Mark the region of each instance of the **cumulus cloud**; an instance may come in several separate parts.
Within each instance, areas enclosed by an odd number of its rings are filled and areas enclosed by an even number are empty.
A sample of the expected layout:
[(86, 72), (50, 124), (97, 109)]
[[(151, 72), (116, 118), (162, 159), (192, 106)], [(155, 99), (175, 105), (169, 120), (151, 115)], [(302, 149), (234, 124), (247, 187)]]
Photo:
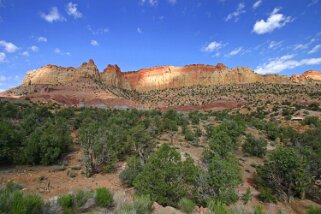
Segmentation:
[(138, 27), (137, 30), (138, 33), (140, 34), (144, 33), (143, 32), (142, 28)]
[(37, 41), (40, 42), (47, 42), (47, 38), (42, 36), (41, 36), (37, 38)]
[(220, 42), (215, 41), (211, 42), (202, 48), (203, 53), (204, 52), (208, 52), (210, 53), (220, 49), (223, 45), (221, 42)]
[(0, 47), (3, 47), (5, 51), (9, 53), (13, 53), (17, 51), (19, 48), (14, 44), (13, 43), (2, 40), (0, 40)]
[(235, 23), (236, 22), (239, 20), (239, 16), (247, 11), (244, 10), (245, 6), (244, 3), (239, 3), (239, 4), (236, 10), (233, 12), (227, 15), (227, 18), (226, 16), (225, 21), (230, 21), (228, 20), (234, 19)]
[(243, 49), (244, 48), (241, 47), (237, 48), (233, 50), (229, 53), (228, 52), (227, 56), (234, 56), (240, 54)]
[(321, 64), (321, 58), (309, 58), (300, 60), (296, 60), (292, 59), (296, 56), (292, 55), (285, 55), (283, 56), (278, 58), (272, 59), (267, 63), (262, 64), (264, 65), (259, 65), (255, 70), (257, 73), (262, 74), (274, 74), (279, 73), (286, 70), (296, 68), (301, 66), (310, 65), (317, 65)]
[(70, 52), (62, 52), (59, 48), (55, 48), (54, 51), (54, 53), (61, 55), (65, 55), (70, 56), (71, 55)]
[(99, 43), (95, 40), (91, 40), (90, 44), (93, 46), (99, 46)]
[(40, 49), (36, 46), (31, 46), (30, 49), (32, 52), (38, 52), (39, 50)]
[(65, 21), (66, 20), (59, 12), (57, 7), (52, 7), (48, 14), (44, 13), (42, 13), (40, 14), (41, 18), (42, 18), (46, 21), (50, 23), (61, 21)]
[(321, 45), (319, 44), (320, 45), (316, 45), (307, 53), (310, 54), (311, 54), (319, 52), (321, 49)]
[(29, 57), (29, 52), (28, 51), (24, 51), (22, 54), (22, 56)]
[(0, 63), (5, 62), (6, 58), (6, 54), (2, 52), (0, 52)]
[(66, 11), (68, 15), (73, 16), (75, 19), (80, 18), (82, 17), (82, 13), (79, 11), (77, 7), (78, 5), (74, 3), (70, 2), (69, 2), (66, 7)]
[(262, 19), (256, 22), (253, 28), (253, 31), (258, 34), (261, 34), (270, 33), (277, 29), (284, 27), (286, 24), (292, 21), (292, 19), (290, 16), (286, 16), (278, 12), (281, 10), (277, 8), (275, 8), (270, 15), (267, 20), (264, 20)]
[(263, 0), (257, 0), (252, 6), (253, 9), (256, 9), (262, 4)]

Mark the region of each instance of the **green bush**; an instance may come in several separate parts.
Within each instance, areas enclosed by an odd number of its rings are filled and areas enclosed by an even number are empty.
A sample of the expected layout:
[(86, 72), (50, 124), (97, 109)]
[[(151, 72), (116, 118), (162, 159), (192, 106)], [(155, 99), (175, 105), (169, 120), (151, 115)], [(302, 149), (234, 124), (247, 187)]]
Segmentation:
[(253, 136), (249, 135), (246, 138), (246, 142), (244, 143), (242, 147), (244, 152), (254, 156), (261, 157), (262, 157), (266, 154), (267, 148), (267, 141), (264, 139), (255, 139)]
[(199, 170), (194, 164), (193, 160), (191, 158), (187, 158), (184, 162), (182, 161), (179, 153), (173, 148), (166, 144), (162, 144), (159, 149), (152, 154), (145, 164), (142, 172), (138, 174), (134, 181), (134, 186), (139, 194), (150, 195), (151, 199), (163, 205), (167, 205), (176, 206), (180, 198), (184, 197), (188, 194), (193, 194), (194, 190), (195, 190), (196, 180)]
[(321, 127), (321, 122), (319, 118), (314, 116), (308, 116), (307, 118), (306, 116), (302, 122), (302, 125), (308, 125), (312, 126), (311, 125), (315, 127)]
[(321, 208), (319, 207), (309, 207), (307, 211), (307, 214), (321, 214)]
[(91, 191), (87, 191), (79, 190), (74, 196), (74, 201), (77, 207), (79, 208), (85, 204), (88, 200), (90, 198), (94, 195), (93, 194)]
[(191, 200), (186, 198), (183, 198), (179, 201), (178, 206), (182, 212), (183, 211), (185, 213), (190, 214), (188, 213), (192, 213), (195, 208), (196, 204)]
[(207, 204), (208, 209), (216, 214), (231, 214), (234, 212), (229, 211), (224, 203), (221, 202), (216, 200), (209, 200)]
[(284, 147), (280, 147), (273, 151), (268, 161), (264, 165), (257, 168), (257, 175), (255, 176), (256, 184), (263, 189), (271, 189), (273, 194), (277, 195), (281, 200), (287, 200), (291, 197), (301, 197), (301, 195), (305, 190), (309, 184), (311, 180), (311, 176), (307, 170), (307, 166), (305, 161), (299, 155), (295, 149), (291, 148)]
[(254, 214), (265, 214), (265, 213), (264, 209), (262, 205), (258, 205), (254, 207)]
[(111, 192), (107, 189), (103, 187), (104, 188), (97, 188), (96, 191), (96, 202), (98, 206), (103, 207), (110, 207), (112, 205), (113, 201), (113, 197)]
[(73, 196), (71, 194), (67, 194), (67, 195), (60, 196), (58, 199), (58, 203), (61, 207), (63, 210), (64, 214), (67, 214), (72, 213), (73, 203)]
[(122, 182), (128, 186), (133, 186), (133, 182), (136, 177), (143, 169), (143, 168), (140, 161), (136, 157), (132, 156), (134, 157), (130, 157), (127, 161), (127, 166), (120, 174), (120, 178)]
[(115, 213), (118, 214), (148, 214), (151, 212), (152, 206), (152, 201), (151, 201), (149, 196), (142, 195), (140, 196), (135, 196), (133, 201), (134, 202), (125, 204), (117, 210), (116, 211)]
[(13, 183), (9, 183), (5, 188), (1, 189), (0, 190), (0, 213), (26, 214), (38, 214), (42, 213), (42, 208), (43, 210), (44, 203), (40, 196), (28, 194), (23, 194), (20, 190), (20, 186)]
[(244, 202), (244, 204), (247, 204), (252, 198), (252, 196), (250, 188), (248, 187), (245, 193), (242, 197), (242, 199)]

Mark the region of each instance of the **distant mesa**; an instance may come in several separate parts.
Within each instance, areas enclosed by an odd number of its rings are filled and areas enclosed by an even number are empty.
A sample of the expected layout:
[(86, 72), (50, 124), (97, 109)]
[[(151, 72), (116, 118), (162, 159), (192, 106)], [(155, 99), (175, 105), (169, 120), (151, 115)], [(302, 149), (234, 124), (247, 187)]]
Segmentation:
[(200, 85), (206, 86), (211, 85), (238, 84), (242, 84), (259, 82), (264, 83), (300, 83), (304, 84), (310, 82), (321, 81), (321, 72), (310, 70), (301, 75), (294, 75), (290, 77), (278, 75), (261, 75), (246, 67), (229, 68), (220, 62), (216, 65), (192, 64), (181, 67), (169, 66), (160, 66), (142, 69), (132, 72), (122, 72), (119, 66), (110, 64), (100, 73), (92, 58), (88, 62), (84, 62), (79, 68), (67, 67), (67, 68), (54, 65), (49, 65), (33, 70), (29, 71), (23, 81), (23, 85), (61, 85), (71, 83), (83, 78), (89, 78), (101, 83), (102, 85), (115, 87), (123, 89), (139, 91), (161, 90), (171, 88), (179, 88)]

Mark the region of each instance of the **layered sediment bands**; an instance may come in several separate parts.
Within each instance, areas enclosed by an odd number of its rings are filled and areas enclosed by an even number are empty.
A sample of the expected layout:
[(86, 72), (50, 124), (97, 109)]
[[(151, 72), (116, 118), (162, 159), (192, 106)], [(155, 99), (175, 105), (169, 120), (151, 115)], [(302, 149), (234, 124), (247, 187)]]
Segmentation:
[(283, 84), (294, 83), (305, 83), (317, 81), (321, 81), (321, 72), (313, 71), (308, 71), (301, 75), (294, 75), (290, 77), (278, 75), (261, 75), (246, 67), (238, 67), (231, 69), (222, 64), (212, 65), (194, 64), (181, 67), (169, 66), (162, 66), (147, 68), (132, 72), (122, 72), (118, 65), (108, 65), (101, 74), (92, 59), (87, 63), (83, 63), (79, 68), (67, 67), (63, 67), (52, 65), (48, 65), (35, 70), (29, 71), (23, 81), (23, 85), (35, 85), (39, 84), (54, 85), (61, 85), (71, 83), (83, 78), (89, 78), (106, 86), (111, 86), (122, 89), (142, 91), (160, 90), (170, 88), (178, 88), (194, 86), (224, 85), (227, 84), (242, 84), (259, 82), (264, 83), (279, 83)]

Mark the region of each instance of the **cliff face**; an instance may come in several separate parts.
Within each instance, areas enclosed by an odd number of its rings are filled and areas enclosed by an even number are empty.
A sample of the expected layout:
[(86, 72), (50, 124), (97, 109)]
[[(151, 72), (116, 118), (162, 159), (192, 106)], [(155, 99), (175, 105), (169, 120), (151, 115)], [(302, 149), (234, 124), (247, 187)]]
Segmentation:
[(183, 67), (165, 66), (161, 66), (143, 69), (133, 72), (121, 72), (120, 68), (116, 65), (108, 65), (101, 74), (92, 59), (87, 63), (83, 63), (79, 68), (68, 67), (66, 68), (53, 65), (48, 65), (36, 70), (31, 70), (23, 80), (23, 85), (29, 85), (46, 84), (57, 85), (66, 84), (84, 78), (89, 78), (98, 81), (107, 86), (113, 86), (118, 88), (141, 91), (146, 91), (171, 88), (178, 88), (199, 85), (211, 85), (238, 84), (259, 82), (266, 83), (298, 83), (310, 81), (321, 81), (321, 72), (313, 71), (309, 71), (301, 75), (295, 75), (290, 78), (285, 76), (275, 75), (262, 75), (258, 74), (246, 67), (238, 67), (231, 69), (222, 64), (218, 64), (215, 66), (198, 64), (188, 65)]
[(89, 60), (89, 63), (84, 62), (79, 68), (67, 67), (67, 68), (54, 65), (50, 65), (44, 66), (38, 69), (29, 71), (26, 76), (23, 80), (23, 85), (29, 85), (46, 84), (53, 85), (70, 83), (80, 78), (91, 78), (99, 80), (100, 76), (98, 69), (95, 64), (93, 60)]
[(301, 74), (297, 74), (290, 77), (291, 81), (299, 83), (304, 83), (314, 81), (321, 81), (321, 72), (319, 72), (314, 70), (311, 70), (307, 71), (300, 75)]

